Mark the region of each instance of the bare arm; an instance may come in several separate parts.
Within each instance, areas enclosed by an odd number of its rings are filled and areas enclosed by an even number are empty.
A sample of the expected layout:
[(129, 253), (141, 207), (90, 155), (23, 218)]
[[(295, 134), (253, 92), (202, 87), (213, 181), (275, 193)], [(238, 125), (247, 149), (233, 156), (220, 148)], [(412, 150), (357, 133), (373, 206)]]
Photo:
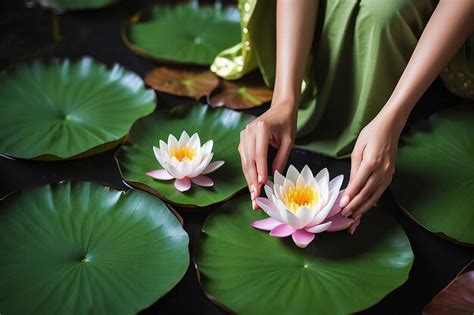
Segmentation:
[(296, 117), (300, 93), (300, 89), (306, 62), (309, 54), (314, 32), (318, 4), (318, 0), (277, 0), (277, 22), (276, 75), (273, 100), (270, 109), (247, 126), (241, 133), (239, 149), (242, 162), (242, 167), (253, 201), (260, 193), (261, 185), (267, 181), (267, 153), (269, 144), (278, 149), (272, 169), (282, 171), (286, 164), (296, 134)]
[(353, 213), (353, 218), (358, 219), (365, 212), (372, 207), (389, 184), (392, 178), (400, 134), (412, 109), (429, 86), (460, 48), (474, 28), (474, 0), (441, 0), (425, 28), (419, 41), (394, 91), (382, 110), (373, 121), (362, 130), (352, 154), (351, 178), (344, 197), (341, 201), (341, 206), (344, 207), (343, 214)]

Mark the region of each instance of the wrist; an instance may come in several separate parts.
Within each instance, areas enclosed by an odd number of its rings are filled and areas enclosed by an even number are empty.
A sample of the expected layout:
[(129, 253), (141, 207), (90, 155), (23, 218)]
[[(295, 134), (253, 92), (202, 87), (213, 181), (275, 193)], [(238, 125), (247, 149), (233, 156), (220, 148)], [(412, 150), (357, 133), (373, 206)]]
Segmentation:
[(409, 110), (405, 107), (401, 106), (397, 106), (391, 103), (387, 103), (384, 107), (380, 113), (384, 120), (386, 124), (390, 125), (399, 135), (405, 126), (408, 119), (409, 113), (410, 115), (411, 110)]

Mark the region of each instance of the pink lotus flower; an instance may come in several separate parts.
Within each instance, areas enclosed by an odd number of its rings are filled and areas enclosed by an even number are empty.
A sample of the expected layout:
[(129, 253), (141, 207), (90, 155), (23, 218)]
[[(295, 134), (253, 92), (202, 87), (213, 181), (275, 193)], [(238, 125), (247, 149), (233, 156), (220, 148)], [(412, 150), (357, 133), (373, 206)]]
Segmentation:
[(271, 218), (255, 221), (251, 225), (258, 229), (270, 231), (270, 235), (276, 237), (286, 237), (291, 235), (293, 240), (298, 247), (305, 248), (314, 238), (316, 233), (327, 231), (339, 231), (347, 228), (354, 220), (342, 216), (339, 205), (342, 194), (340, 190), (343, 180), (343, 174), (329, 181), (329, 173), (326, 168), (322, 170), (314, 177), (309, 167), (306, 164), (301, 173), (291, 164), (285, 177), (276, 171), (274, 175), (274, 185), (270, 182), (264, 188), (268, 198), (258, 197), (256, 202)]
[(174, 135), (169, 135), (167, 144), (160, 139), (160, 147), (153, 146), (153, 150), (156, 158), (163, 168), (145, 173), (149, 176), (159, 180), (170, 180), (175, 179), (174, 184), (177, 190), (184, 192), (190, 189), (193, 183), (199, 186), (210, 187), (214, 185), (212, 179), (204, 175), (215, 171), (223, 165), (225, 161), (217, 161), (211, 162), (213, 155), (212, 151), (213, 145), (213, 140), (209, 140), (202, 147), (199, 136), (196, 132), (190, 138), (186, 131), (183, 131), (178, 141)]

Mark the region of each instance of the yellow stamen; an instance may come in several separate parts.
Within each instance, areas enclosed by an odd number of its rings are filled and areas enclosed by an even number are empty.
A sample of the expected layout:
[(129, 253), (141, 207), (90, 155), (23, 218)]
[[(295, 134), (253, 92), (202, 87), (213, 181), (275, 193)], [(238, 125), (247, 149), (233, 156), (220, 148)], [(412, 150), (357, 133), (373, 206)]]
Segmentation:
[(186, 146), (182, 146), (184, 147), (180, 147), (171, 149), (170, 153), (171, 157), (175, 157), (178, 161), (182, 161), (183, 160), (186, 158), (190, 160), (192, 160), (194, 157), (196, 153), (194, 149)]
[(300, 186), (289, 188), (284, 192), (283, 196), (283, 201), (288, 210), (292, 211), (294, 214), (302, 206), (310, 208), (319, 200), (319, 196), (316, 190), (312, 187), (305, 185), (304, 186)]

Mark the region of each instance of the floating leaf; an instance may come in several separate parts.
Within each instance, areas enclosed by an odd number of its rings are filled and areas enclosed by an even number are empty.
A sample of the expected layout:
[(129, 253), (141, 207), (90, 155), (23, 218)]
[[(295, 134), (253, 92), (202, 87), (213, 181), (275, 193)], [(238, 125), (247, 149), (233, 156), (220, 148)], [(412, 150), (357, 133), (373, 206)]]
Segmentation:
[(352, 236), (345, 232), (329, 233), (318, 235), (316, 240), (304, 249), (294, 246), (291, 239), (273, 238), (249, 226), (252, 221), (267, 218), (263, 211), (252, 211), (248, 196), (243, 196), (226, 203), (218, 210), (213, 212), (206, 221), (196, 247), (194, 260), (199, 271), (201, 285), (206, 293), (213, 301), (231, 311), (240, 314), (346, 314), (364, 309), (376, 303), (386, 295), (406, 281), (414, 257), (408, 239), (399, 225), (390, 217), (382, 213), (380, 209), (369, 212), (356, 233)]
[[(171, 111), (160, 111), (139, 120), (134, 124), (127, 140), (116, 156), (123, 178), (132, 185), (148, 191), (175, 204), (183, 206), (206, 206), (226, 200), (246, 186), (246, 181), (242, 174), (240, 157), (237, 149), (240, 137), (240, 132), (251, 121), (250, 117), (234, 111), (225, 109), (213, 109), (206, 106), (184, 104)], [(201, 187), (193, 185), (191, 189), (185, 193), (178, 191), (172, 181), (159, 181), (145, 174), (160, 167), (154, 155), (153, 146), (157, 146), (160, 140), (167, 141), (169, 134), (178, 136), (185, 130), (189, 134), (198, 133), (202, 142), (213, 140), (213, 160), (222, 160), (226, 163), (220, 168), (211, 174), (214, 183), (214, 187)]]
[(197, 99), (210, 94), (219, 84), (219, 80), (216, 75), (209, 71), (198, 71), (180, 70), (163, 67), (159, 67), (147, 73), (145, 78), (145, 82), (156, 90), (159, 91), (181, 96), (191, 97)]
[(126, 193), (88, 182), (65, 183), (42, 186), (9, 196), (1, 202), (0, 223), (0, 279), (0, 309), (6, 314), (133, 314), (151, 304), (171, 289), (183, 276), (189, 264), (188, 236), (176, 218), (160, 200), (140, 191), (131, 191)]
[(80, 10), (89, 9), (95, 9), (103, 7), (109, 5), (118, 1), (119, 0), (32, 0), (32, 2), (36, 2), (43, 6), (52, 8), (58, 11)]
[(391, 188), (397, 201), (413, 219), (432, 232), (441, 233), (450, 238), (466, 244), (474, 244), (474, 213), (473, 209), (474, 201), (473, 187), (474, 179), (474, 108), (470, 106), (459, 106), (435, 114), (427, 120), (420, 122), (412, 128), (411, 133), (402, 139), (397, 159), (397, 168)]
[(129, 48), (138, 53), (162, 61), (166, 61), (174, 63), (181, 63), (203, 65), (210, 65), (219, 52), (235, 44), (241, 40), (240, 18), (236, 7), (223, 8), (219, 5), (213, 6), (207, 5), (183, 4), (181, 5), (159, 5), (142, 13), (137, 14), (130, 20), (130, 24), (126, 27), (122, 36), (125, 43)]
[(469, 265), (445, 288), (437, 295), (433, 299), (423, 310), (423, 315), (470, 315), (474, 314), (474, 261), (471, 261)]
[(222, 90), (214, 95), (210, 98), (210, 105), (214, 107), (224, 106), (233, 109), (245, 109), (252, 108), (272, 100), (272, 90), (265, 87), (257, 87), (238, 84), (228, 81), (224, 81)]
[(141, 78), (117, 65), (109, 70), (105, 65), (95, 62), (90, 58), (84, 58), (77, 62), (61, 61), (45, 64), (38, 62), (28, 65), (19, 66), (11, 73), (0, 75), (0, 98), (2, 102), (0, 109), (0, 153), (19, 158), (57, 159), (81, 157), (105, 151), (118, 144), (127, 134), (129, 129), (135, 120), (152, 112), (155, 106), (155, 93), (151, 90), (146, 90)]

